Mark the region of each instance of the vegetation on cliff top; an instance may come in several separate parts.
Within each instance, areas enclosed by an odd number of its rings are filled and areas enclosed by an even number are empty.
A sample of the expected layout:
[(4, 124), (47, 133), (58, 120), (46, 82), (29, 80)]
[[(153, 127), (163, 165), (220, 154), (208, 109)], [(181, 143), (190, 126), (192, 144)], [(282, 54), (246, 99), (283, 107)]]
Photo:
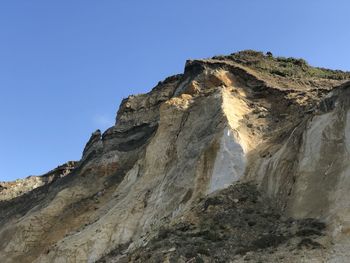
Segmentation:
[(239, 51), (241, 52), (233, 53), (228, 56), (216, 56), (212, 59), (227, 60), (231, 60), (242, 65), (252, 68), (260, 72), (266, 72), (276, 76), (294, 78), (316, 78), (334, 80), (343, 80), (350, 79), (350, 72), (346, 72), (339, 70), (334, 70), (311, 66), (303, 59), (280, 57), (274, 57), (271, 52), (265, 53), (251, 50)]

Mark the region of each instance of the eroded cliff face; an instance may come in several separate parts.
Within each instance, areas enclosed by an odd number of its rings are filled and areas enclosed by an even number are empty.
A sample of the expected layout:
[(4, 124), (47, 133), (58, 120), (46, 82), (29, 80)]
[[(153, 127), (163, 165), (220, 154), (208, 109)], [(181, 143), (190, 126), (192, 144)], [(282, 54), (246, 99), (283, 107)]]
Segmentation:
[(250, 50), (212, 59), (187, 61), (184, 74), (171, 77), (161, 82), (149, 93), (130, 97), (124, 100), (119, 109), (115, 125), (102, 134), (99, 130), (93, 133), (76, 168), (64, 177), (37, 188), (21, 196), (0, 202), (0, 262), (195, 262), (240, 262), (244, 260), (278, 262), (345, 262), (349, 256), (350, 200), (346, 193), (350, 190), (349, 152), (350, 144), (350, 94), (349, 73), (310, 67), (304, 60), (277, 58)]
[(74, 169), (77, 164), (78, 163), (74, 161), (70, 161), (66, 163), (59, 166), (45, 174), (41, 176), (30, 176), (24, 179), (20, 179), (12, 182), (0, 182), (0, 201), (4, 201), (16, 198), (41, 186), (47, 185), (67, 175)]

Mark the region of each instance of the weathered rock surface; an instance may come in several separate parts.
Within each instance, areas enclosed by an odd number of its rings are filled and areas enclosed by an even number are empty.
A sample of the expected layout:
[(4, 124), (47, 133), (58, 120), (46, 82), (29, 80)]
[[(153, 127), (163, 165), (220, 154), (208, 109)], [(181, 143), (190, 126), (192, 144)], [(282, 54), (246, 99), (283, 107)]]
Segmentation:
[(82, 159), (68, 175), (38, 187), (22, 196), (17, 196), (19, 191), (32, 190), (18, 187), (12, 198), (0, 188), (0, 262), (266, 262), (346, 262), (350, 256), (350, 197), (346, 194), (350, 189), (350, 81), (350, 73), (311, 67), (303, 59), (277, 58), (254, 51), (245, 51), (227, 56), (218, 56), (211, 59), (187, 61), (183, 74), (171, 77), (160, 83), (150, 93), (129, 97), (123, 101), (118, 112), (115, 125), (102, 134), (99, 130), (93, 133), (83, 152)]
[(51, 171), (41, 176), (30, 176), (24, 179), (20, 179), (12, 182), (0, 182), (0, 202), (6, 200), (12, 199), (20, 196), (25, 194), (25, 193), (29, 192), (38, 187), (49, 184), (56, 180), (61, 178), (67, 175), (74, 169), (77, 164), (78, 163), (74, 161), (70, 161), (66, 163), (57, 167)]

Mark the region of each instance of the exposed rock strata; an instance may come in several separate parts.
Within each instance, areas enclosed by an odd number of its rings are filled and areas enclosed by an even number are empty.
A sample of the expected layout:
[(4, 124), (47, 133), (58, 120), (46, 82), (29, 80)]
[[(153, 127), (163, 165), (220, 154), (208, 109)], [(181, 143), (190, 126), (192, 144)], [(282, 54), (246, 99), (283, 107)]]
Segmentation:
[(129, 97), (123, 101), (118, 112), (115, 125), (102, 134), (96, 130), (85, 147), (81, 161), (70, 174), (47, 185), (41, 186), (26, 194), (26, 200), (17, 198), (0, 203), (0, 258), (1, 262), (139, 262), (228, 262), (241, 262), (245, 260), (273, 262), (345, 262), (349, 256), (350, 202), (347, 192), (350, 188), (349, 152), (350, 144), (350, 94), (349, 73), (310, 67), (304, 60), (277, 58), (250, 51), (204, 60), (193, 60), (186, 63), (184, 74), (173, 76), (158, 84), (150, 93)]
[(25, 193), (29, 192), (38, 187), (52, 183), (52, 182), (61, 178), (67, 175), (74, 169), (78, 162), (70, 161), (59, 166), (51, 171), (41, 176), (30, 176), (24, 179), (20, 179), (12, 182), (0, 182), (0, 202), (6, 200), (12, 199), (25, 194)]

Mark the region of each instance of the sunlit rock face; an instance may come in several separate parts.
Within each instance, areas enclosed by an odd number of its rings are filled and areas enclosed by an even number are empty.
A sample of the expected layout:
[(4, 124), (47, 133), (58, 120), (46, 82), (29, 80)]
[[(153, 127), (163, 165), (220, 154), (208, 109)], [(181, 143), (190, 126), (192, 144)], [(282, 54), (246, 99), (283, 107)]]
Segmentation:
[(123, 100), (118, 112), (115, 125), (103, 133), (95, 131), (84, 149), (82, 159), (64, 176), (24, 191), (22, 195), (2, 195), (4, 186), (0, 191), (0, 262), (221, 262), (243, 262), (249, 259), (254, 262), (345, 262), (350, 255), (350, 198), (347, 193), (350, 189), (350, 112), (350, 73), (310, 67), (304, 60), (288, 58), (276, 58), (252, 51), (246, 51), (226, 56), (221, 56), (210, 59), (187, 61), (184, 73), (167, 78), (146, 94), (131, 96)]
[(211, 178), (208, 193), (211, 193), (217, 190), (226, 188), (234, 182), (242, 178), (244, 173), (246, 164), (246, 159), (242, 147), (234, 136), (233, 132), (229, 129), (225, 129), (223, 136), (220, 141), (220, 147), (217, 153), (215, 160)]

